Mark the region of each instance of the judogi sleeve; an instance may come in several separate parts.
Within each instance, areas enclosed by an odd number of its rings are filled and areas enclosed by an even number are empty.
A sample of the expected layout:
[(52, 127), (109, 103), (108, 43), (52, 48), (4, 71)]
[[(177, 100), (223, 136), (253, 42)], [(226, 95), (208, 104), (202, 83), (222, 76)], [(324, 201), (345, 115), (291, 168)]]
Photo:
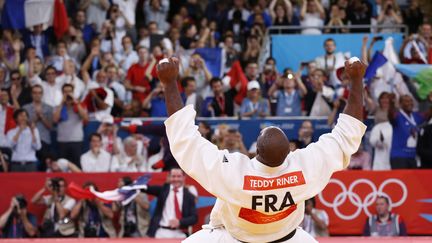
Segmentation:
[(218, 197), (225, 199), (224, 192), (229, 191), (229, 183), (224, 183), (225, 179), (230, 173), (228, 171), (230, 167), (229, 163), (223, 163), (224, 155), (229, 153), (225, 150), (220, 150), (213, 144), (201, 136), (195, 123), (195, 117), (196, 113), (192, 105), (189, 105), (170, 116), (165, 122), (167, 134), (173, 156), (184, 171), (198, 182), (208, 191)]
[(311, 144), (300, 152), (301, 160), (299, 163), (303, 170), (308, 188), (305, 192), (306, 199), (314, 196), (322, 190), (328, 183), (332, 174), (345, 168), (349, 165), (351, 155), (357, 151), (361, 143), (361, 140), (366, 130), (366, 126), (360, 121), (348, 115), (342, 113), (339, 117), (336, 125), (332, 132), (321, 136), (317, 142)]

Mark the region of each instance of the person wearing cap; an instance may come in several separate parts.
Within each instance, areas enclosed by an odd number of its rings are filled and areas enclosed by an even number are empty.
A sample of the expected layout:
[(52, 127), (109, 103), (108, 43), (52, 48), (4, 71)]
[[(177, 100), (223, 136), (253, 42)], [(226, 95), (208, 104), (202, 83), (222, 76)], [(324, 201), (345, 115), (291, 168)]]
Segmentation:
[(301, 99), (307, 94), (307, 90), (305, 86), (299, 77), (294, 75), (291, 71), (288, 71), (287, 74), (281, 77), (273, 84), (268, 93), (269, 97), (273, 97), (277, 99), (276, 116), (302, 116), (301, 103)]
[(120, 151), (120, 147), (121, 149), (122, 142), (121, 138), (117, 136), (118, 127), (114, 124), (114, 118), (110, 115), (108, 115), (104, 117), (103, 116), (101, 124), (98, 129), (97, 132), (98, 133), (102, 136), (102, 146), (104, 150), (111, 154), (118, 154)]
[(248, 117), (252, 118), (265, 117), (270, 115), (270, 106), (268, 100), (262, 98), (261, 95), (260, 85), (259, 85), (258, 81), (254, 80), (248, 83), (247, 87), (248, 93), (247, 91), (247, 96), (243, 101), (241, 106), (240, 111), (242, 117)]

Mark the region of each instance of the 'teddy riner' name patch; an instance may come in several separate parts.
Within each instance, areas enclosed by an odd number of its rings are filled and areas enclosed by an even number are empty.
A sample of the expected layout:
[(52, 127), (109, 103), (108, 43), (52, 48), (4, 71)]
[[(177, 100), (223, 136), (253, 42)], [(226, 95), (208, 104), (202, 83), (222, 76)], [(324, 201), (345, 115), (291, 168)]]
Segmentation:
[(278, 177), (268, 178), (261, 177), (257, 176), (245, 176), (244, 179), (243, 189), (253, 191), (260, 191), (276, 189), (286, 188), (305, 184), (305, 180), (303, 175), (301, 171), (296, 171), (298, 172), (293, 172), (282, 175)]

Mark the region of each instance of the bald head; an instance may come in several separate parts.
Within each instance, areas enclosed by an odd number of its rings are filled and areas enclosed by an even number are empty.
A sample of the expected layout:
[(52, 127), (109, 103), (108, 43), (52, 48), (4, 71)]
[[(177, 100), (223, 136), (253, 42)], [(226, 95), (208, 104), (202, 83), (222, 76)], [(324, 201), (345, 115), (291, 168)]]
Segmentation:
[(289, 140), (281, 129), (273, 126), (263, 129), (257, 139), (257, 160), (266, 165), (272, 167), (276, 167), (282, 164), (289, 152)]

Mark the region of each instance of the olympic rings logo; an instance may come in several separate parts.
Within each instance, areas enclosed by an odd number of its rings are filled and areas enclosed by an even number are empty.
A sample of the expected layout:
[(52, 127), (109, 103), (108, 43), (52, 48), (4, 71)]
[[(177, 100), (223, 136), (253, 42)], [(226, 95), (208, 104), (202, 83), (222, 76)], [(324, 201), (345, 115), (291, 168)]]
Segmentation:
[[(320, 201), (327, 207), (332, 208), (338, 217), (344, 220), (351, 220), (357, 218), (363, 210), (368, 217), (372, 215), (367, 208), (375, 202), (378, 196), (385, 196), (389, 199), (390, 203), (390, 208), (401, 206), (406, 200), (408, 195), (408, 191), (406, 186), (401, 180), (392, 178), (386, 180), (377, 188), (374, 183), (367, 179), (360, 179), (356, 180), (350, 185), (348, 189), (343, 182), (337, 179), (331, 178), (329, 184), (333, 183), (339, 186), (343, 190), (334, 198), (333, 202), (329, 202), (325, 200), (321, 192), (319, 196)], [(385, 187), (390, 184), (395, 184), (399, 186), (402, 190), (402, 197), (398, 201), (394, 201), (388, 194), (384, 192)], [(355, 187), (361, 184), (365, 184), (371, 188), (371, 192), (363, 199), (356, 193), (354, 191)], [(339, 207), (344, 204), (347, 200), (352, 204), (357, 207), (357, 210), (353, 213), (349, 215), (344, 214), (340, 211)]]

